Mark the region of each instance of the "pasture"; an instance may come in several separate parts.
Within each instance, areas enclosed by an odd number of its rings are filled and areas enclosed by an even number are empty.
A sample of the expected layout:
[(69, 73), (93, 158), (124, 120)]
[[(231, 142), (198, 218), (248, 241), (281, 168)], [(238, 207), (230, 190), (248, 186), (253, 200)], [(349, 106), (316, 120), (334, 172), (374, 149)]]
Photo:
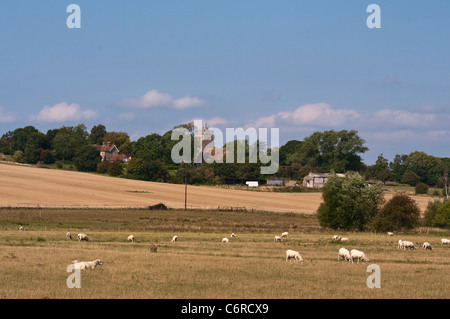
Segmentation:
[[(0, 298), (67, 299), (75, 298), (104, 299), (127, 298), (174, 299), (209, 298), (213, 299), (230, 298), (244, 299), (359, 298), (450, 298), (450, 245), (440, 245), (440, 239), (450, 237), (448, 232), (415, 232), (393, 235), (351, 232), (333, 232), (321, 229), (314, 215), (256, 212), (185, 211), (180, 210), (154, 211), (139, 209), (117, 210), (86, 209), (0, 209)], [(65, 270), (74, 259), (93, 260), (99, 258), (104, 262), (94, 270), (81, 271), (81, 289), (69, 289), (65, 283), (69, 275)], [(370, 259), (369, 263), (353, 263), (336, 260), (339, 247), (362, 249)], [(381, 270), (381, 288), (367, 288), (366, 281), (369, 275), (366, 271), (368, 264), (378, 264)], [(304, 259), (303, 263), (285, 262), (286, 249), (298, 250)], [(418, 249), (411, 251), (397, 250), (398, 239), (409, 240), (415, 243)], [(347, 243), (330, 241), (334, 234), (351, 238)], [(78, 242), (75, 235), (80, 232), (87, 233), (90, 242)], [(289, 237), (281, 242), (274, 242), (274, 236), (289, 231)], [(424, 251), (420, 247), (425, 240), (432, 244), (434, 251)], [(129, 234), (135, 235), (136, 241), (132, 243), (126, 241)], [(220, 242), (223, 236), (231, 239), (227, 245)], [(64, 236), (69, 230), (75, 239), (69, 240)], [(157, 248), (157, 253), (148, 250), (153, 243)], [(179, 242), (170, 242), (175, 233), (179, 238)], [(19, 226), (24, 226), (25, 231), (19, 231)], [(233, 231), (237, 238), (229, 237)]]

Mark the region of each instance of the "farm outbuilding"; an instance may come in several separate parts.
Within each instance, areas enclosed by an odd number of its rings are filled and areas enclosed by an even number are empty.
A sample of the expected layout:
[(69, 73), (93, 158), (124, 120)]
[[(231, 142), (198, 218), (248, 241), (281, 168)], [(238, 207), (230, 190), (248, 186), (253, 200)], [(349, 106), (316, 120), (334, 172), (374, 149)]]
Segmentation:
[(276, 178), (270, 178), (268, 179), (267, 180), (267, 185), (272, 186), (282, 186), (284, 185), (284, 181), (282, 179)]
[[(332, 174), (326, 173), (309, 173), (303, 180), (303, 185), (304, 187), (313, 188), (321, 188), (327, 183), (329, 178)], [(336, 175), (341, 177), (345, 177), (345, 174), (336, 174)]]

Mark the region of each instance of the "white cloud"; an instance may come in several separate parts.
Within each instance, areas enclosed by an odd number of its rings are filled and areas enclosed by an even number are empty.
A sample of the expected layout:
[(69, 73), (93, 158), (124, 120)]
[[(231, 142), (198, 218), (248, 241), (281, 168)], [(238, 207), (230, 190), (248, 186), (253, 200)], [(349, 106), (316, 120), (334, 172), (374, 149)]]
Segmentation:
[(245, 126), (258, 128), (261, 127), (268, 127), (283, 126), (283, 127), (295, 125), (296, 126), (311, 126), (332, 127), (339, 126), (353, 122), (361, 117), (361, 114), (354, 110), (342, 109), (333, 109), (329, 104), (323, 103), (317, 103), (313, 104), (302, 105), (293, 111), (281, 111), (276, 114), (262, 117), (254, 121), (251, 121)]
[(174, 108), (179, 109), (185, 109), (203, 106), (204, 104), (205, 106), (206, 102), (198, 98), (189, 96), (187, 96), (173, 101), (173, 104)]
[(170, 95), (165, 93), (160, 92), (157, 90), (151, 90), (143, 95), (142, 97), (135, 99), (127, 99), (122, 101), (118, 103), (118, 105), (131, 108), (148, 109), (158, 107), (169, 107), (180, 110), (203, 106), (206, 102), (197, 97), (187, 96), (181, 98), (175, 99)]
[(9, 112), (5, 112), (3, 107), (0, 106), (0, 123), (10, 123), (15, 121), (16, 119), (16, 117), (14, 113)]
[(82, 110), (80, 105), (74, 103), (70, 104), (66, 102), (62, 102), (51, 106), (46, 106), (36, 115), (32, 115), (30, 118), (39, 122), (65, 122), (72, 121), (87, 120), (95, 118), (98, 116), (98, 113), (92, 110)]
[[(298, 107), (289, 117), (295, 124), (300, 125), (308, 125), (331, 126), (336, 126), (341, 125), (349, 121), (359, 118), (361, 115), (357, 112), (353, 110), (339, 109), (333, 109), (329, 104), (323, 103), (317, 103), (315, 104), (308, 104)], [(283, 118), (287, 118), (287, 114), (282, 114)]]
[(375, 113), (371, 120), (376, 124), (385, 125), (389, 125), (393, 127), (430, 127), (436, 118), (436, 114), (428, 113), (415, 113), (399, 110), (395, 110), (385, 109)]
[(151, 90), (138, 99), (128, 99), (118, 103), (123, 106), (135, 108), (146, 109), (166, 105), (172, 103), (172, 98), (169, 94), (162, 93), (157, 90)]

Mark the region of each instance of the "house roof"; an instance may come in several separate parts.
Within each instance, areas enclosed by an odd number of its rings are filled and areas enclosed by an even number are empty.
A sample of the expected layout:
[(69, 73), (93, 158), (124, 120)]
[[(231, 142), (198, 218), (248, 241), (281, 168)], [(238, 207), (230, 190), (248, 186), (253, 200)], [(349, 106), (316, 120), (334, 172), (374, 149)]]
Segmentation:
[(111, 152), (114, 148), (118, 149), (117, 148), (115, 145), (109, 144), (104, 144), (102, 145), (91, 145), (93, 146), (99, 150), (101, 152)]

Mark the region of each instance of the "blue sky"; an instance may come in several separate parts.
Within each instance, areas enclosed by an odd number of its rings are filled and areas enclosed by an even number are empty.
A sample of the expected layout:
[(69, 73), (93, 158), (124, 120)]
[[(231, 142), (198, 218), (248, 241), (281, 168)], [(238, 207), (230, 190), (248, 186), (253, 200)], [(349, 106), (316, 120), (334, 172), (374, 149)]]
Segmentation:
[[(44, 132), (49, 129), (83, 123), (89, 128), (101, 122), (110, 131), (127, 131), (133, 140), (154, 132), (163, 133), (180, 123), (201, 118), (208, 124), (223, 129), (227, 127), (279, 127), (281, 144), (293, 139), (300, 140), (316, 131), (350, 129), (357, 130), (370, 150), (362, 156), (367, 164), (372, 164), (381, 153), (390, 160), (397, 154), (407, 154), (416, 150), (442, 157), (449, 157), (450, 124), (450, 2), (445, 0), (421, 1), (337, 1), (263, 0), (105, 1), (60, 0), (28, 1), (2, 0), (0, 7), (0, 134), (30, 124)], [(81, 29), (70, 29), (66, 27), (67, 7), (72, 2), (81, 7)], [(373, 2), (381, 7), (381, 29), (368, 29), (366, 7)]]

